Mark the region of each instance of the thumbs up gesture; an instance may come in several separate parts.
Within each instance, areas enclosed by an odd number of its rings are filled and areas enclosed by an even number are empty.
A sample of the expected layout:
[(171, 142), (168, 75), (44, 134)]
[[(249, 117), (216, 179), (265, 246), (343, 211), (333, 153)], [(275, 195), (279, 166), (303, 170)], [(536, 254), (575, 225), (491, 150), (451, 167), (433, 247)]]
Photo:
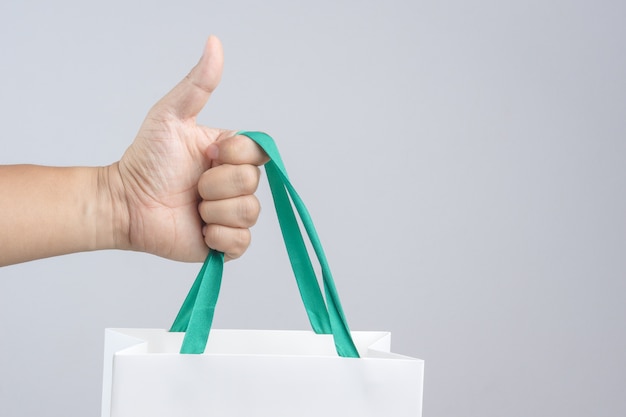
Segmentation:
[(197, 116), (219, 84), (223, 67), (223, 53), (220, 41), (215, 37), (209, 37), (200, 60), (190, 73), (150, 110), (136, 137), (119, 162), (109, 167), (107, 180), (114, 200), (119, 202), (114, 210), (119, 237), (116, 247), (147, 252), (175, 260), (190, 261), (203, 261), (210, 248), (224, 252), (227, 260), (237, 258), (246, 250), (250, 242), (250, 228), (258, 218), (260, 207), (255, 195), (260, 175), (258, 166), (267, 161), (266, 155), (254, 142), (243, 136), (236, 136), (234, 131), (207, 127), (197, 124)]
[(253, 141), (232, 131), (197, 125), (197, 116), (219, 83), (223, 66), (223, 51), (218, 39), (210, 36), (200, 60), (187, 76), (150, 110), (135, 139), (118, 162), (102, 167), (61, 167), (30, 165), (0, 165), (0, 232), (0, 266), (76, 252), (115, 248), (142, 251), (180, 261), (203, 261), (211, 247), (224, 253), (227, 260), (239, 257), (248, 247), (250, 240), (250, 227), (256, 222), (260, 208), (254, 195), (259, 181), (259, 166), (267, 161), (267, 156)]

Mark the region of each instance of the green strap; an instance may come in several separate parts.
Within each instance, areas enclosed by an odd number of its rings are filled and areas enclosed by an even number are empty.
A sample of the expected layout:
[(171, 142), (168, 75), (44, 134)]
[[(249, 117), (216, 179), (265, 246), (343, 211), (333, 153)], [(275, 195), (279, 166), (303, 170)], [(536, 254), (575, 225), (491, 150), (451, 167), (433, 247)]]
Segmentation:
[(320, 287), (298, 224), (288, 195), (276, 164), (269, 162), (265, 167), (272, 194), (277, 215), (288, 255), (309, 320), (314, 331), (321, 334), (331, 334), (332, 330), (328, 313)]
[[(270, 159), (265, 167), (285, 245), (301, 296), (312, 327), (316, 333), (333, 334), (336, 348), (339, 355), (345, 357), (358, 357), (340, 302), (325, 254), (309, 213), (290, 181), (275, 143), (269, 135), (259, 132), (238, 132), (254, 140), (266, 153)], [(172, 326), (171, 331), (186, 332), (180, 353), (203, 353), (209, 333), (220, 287), (223, 268), (223, 254), (211, 250), (200, 271)], [(293, 209), (294, 205), (322, 269), (322, 280), (324, 287), (325, 301)]]
[(214, 315), (215, 308), (219, 294), (223, 274), (224, 254), (215, 250), (211, 250), (204, 263), (170, 330), (174, 332), (186, 332), (182, 343), (180, 353), (203, 353), (207, 342)]

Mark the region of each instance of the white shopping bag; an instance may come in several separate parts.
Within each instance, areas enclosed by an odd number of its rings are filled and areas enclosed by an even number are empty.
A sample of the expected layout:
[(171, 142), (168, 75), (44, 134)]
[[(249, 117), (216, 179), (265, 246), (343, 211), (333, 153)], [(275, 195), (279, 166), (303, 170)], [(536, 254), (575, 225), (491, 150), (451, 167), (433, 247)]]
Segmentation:
[(178, 354), (184, 334), (154, 329), (106, 329), (102, 417), (190, 417), (194, 416), (247, 417), (341, 416), (420, 417), (422, 407), (423, 361), (390, 353), (390, 332), (351, 332), (361, 358), (338, 358), (331, 335), (320, 335), (306, 331), (212, 330), (204, 354), (192, 355)]

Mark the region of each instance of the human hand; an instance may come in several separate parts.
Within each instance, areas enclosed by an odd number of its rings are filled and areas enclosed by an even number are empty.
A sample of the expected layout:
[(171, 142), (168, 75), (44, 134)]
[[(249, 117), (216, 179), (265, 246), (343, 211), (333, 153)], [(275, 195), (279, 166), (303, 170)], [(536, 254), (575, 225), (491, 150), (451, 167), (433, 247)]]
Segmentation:
[(243, 136), (236, 136), (234, 131), (206, 127), (196, 123), (197, 116), (219, 83), (223, 66), (223, 54), (221, 45), (217, 37), (209, 37), (202, 58), (185, 78), (150, 110), (136, 137), (119, 162), (109, 167), (108, 183), (113, 200), (118, 202), (114, 211), (120, 233), (116, 240), (116, 247), (141, 251), (180, 261), (201, 261), (206, 257), (209, 247), (224, 252), (226, 260), (237, 258), (246, 250), (250, 242), (249, 228), (256, 222), (261, 207), (253, 194), (256, 190), (260, 175), (258, 167), (267, 161), (266, 155), (253, 141)]

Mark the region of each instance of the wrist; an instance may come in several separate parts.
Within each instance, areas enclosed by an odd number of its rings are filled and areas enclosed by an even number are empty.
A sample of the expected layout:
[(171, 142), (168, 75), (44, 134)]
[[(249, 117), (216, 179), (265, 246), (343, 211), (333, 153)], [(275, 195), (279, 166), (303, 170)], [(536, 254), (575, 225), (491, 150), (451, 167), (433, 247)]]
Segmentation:
[(131, 248), (129, 233), (130, 226), (128, 202), (125, 190), (119, 170), (119, 165), (117, 162), (108, 166), (98, 167), (97, 172), (97, 196), (99, 208), (99, 212), (96, 221), (96, 249), (121, 249), (126, 250)]

